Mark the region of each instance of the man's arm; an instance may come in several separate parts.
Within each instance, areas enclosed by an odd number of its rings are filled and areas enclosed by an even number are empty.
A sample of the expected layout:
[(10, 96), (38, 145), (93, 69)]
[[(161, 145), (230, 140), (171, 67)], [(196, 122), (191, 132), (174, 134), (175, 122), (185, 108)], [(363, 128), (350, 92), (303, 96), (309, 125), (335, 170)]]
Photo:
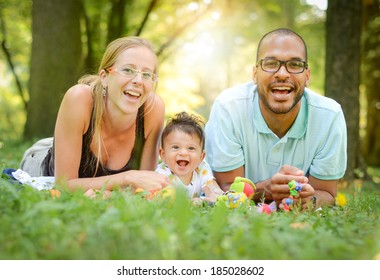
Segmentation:
[[(310, 202), (313, 201), (315, 207), (333, 206), (335, 202), (335, 198), (337, 191), (337, 184), (338, 180), (324, 180), (318, 179), (310, 175), (309, 175), (308, 179), (308, 183), (304, 185), (302, 190), (299, 195), (294, 198), (296, 204), (300, 199), (302, 203), (302, 209), (309, 209)], [(284, 199), (281, 204), (284, 204)], [(282, 208), (281, 205), (278, 207)], [(315, 199), (314, 201), (313, 196)]]
[[(261, 202), (263, 197), (267, 203), (275, 200), (281, 204), (281, 200), (289, 196), (289, 189), (287, 185), (289, 181), (294, 180), (308, 184), (310, 189), (305, 189), (301, 196), (303, 198), (308, 198), (304, 200), (306, 206), (307, 201), (311, 200), (311, 194), (316, 197), (316, 206), (334, 205), (335, 198), (337, 191), (337, 184), (338, 180), (321, 180), (309, 175), (308, 180), (303, 176), (303, 172), (295, 167), (291, 166), (284, 166), (280, 171), (271, 178), (260, 182), (255, 183), (256, 187), (255, 194), (253, 198), (255, 202)], [(223, 191), (228, 191), (236, 176), (244, 177), (244, 165), (238, 168), (227, 172), (213, 172), (217, 182)], [(313, 194), (312, 187), (315, 191)]]
[(284, 166), (279, 173), (275, 174), (272, 178), (270, 184), (270, 189), (274, 198), (281, 209), (284, 203), (286, 198), (289, 197), (289, 189), (287, 185), (288, 181), (294, 180), (300, 182), (303, 186), (302, 190), (298, 195), (293, 198), (294, 202), (297, 203), (301, 200), (303, 209), (308, 209), (311, 201), (312, 201), (314, 196), (316, 200), (314, 202), (316, 207), (325, 206), (330, 206), (334, 205), (336, 193), (337, 193), (337, 184), (338, 180), (324, 180), (318, 179), (310, 175), (307, 178), (298, 173), (297, 177), (295, 174), (292, 175), (287, 172), (282, 172), (286, 169), (291, 168), (297, 169), (294, 167), (288, 166)]
[(254, 194), (253, 199), (256, 203), (261, 202), (269, 203), (273, 201), (273, 199), (271, 189), (271, 179), (267, 179), (259, 182), (255, 182), (256, 189)]
[(313, 187), (315, 191), (314, 195), (316, 198), (316, 205), (319, 206), (323, 206), (327, 205), (329, 206), (333, 206), (335, 202), (335, 197), (337, 193), (337, 186), (338, 180), (321, 180), (314, 177), (310, 175), (309, 178), (309, 184)]
[(215, 177), (217, 182), (221, 189), (225, 192), (229, 190), (230, 186), (234, 181), (236, 176), (243, 177), (244, 177), (244, 166), (242, 166), (238, 168), (227, 172), (216, 172), (214, 171), (213, 173)]

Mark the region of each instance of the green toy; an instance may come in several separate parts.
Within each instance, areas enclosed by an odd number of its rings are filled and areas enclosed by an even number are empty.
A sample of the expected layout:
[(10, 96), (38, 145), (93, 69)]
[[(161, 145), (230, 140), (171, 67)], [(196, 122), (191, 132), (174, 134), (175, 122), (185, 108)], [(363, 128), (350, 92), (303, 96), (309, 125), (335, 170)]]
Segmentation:
[(240, 177), (236, 177), (233, 184), (231, 184), (230, 189), (230, 191), (238, 192), (238, 193), (242, 192), (245, 193), (248, 199), (252, 199), (254, 192), (256, 188), (255, 184), (250, 180), (247, 178)]
[(242, 192), (238, 193), (232, 192), (226, 192), (228, 193), (222, 195), (218, 197), (216, 202), (215, 205), (219, 207), (224, 207), (232, 209), (238, 208), (242, 206), (246, 206), (247, 207), (250, 205), (249, 200), (246, 195)]
[(252, 181), (246, 178), (240, 177), (236, 177), (233, 184), (231, 184), (229, 191), (222, 195), (217, 198), (215, 205), (224, 207), (234, 209), (244, 206), (249, 207), (251, 203), (251, 200), (254, 194), (256, 187)]

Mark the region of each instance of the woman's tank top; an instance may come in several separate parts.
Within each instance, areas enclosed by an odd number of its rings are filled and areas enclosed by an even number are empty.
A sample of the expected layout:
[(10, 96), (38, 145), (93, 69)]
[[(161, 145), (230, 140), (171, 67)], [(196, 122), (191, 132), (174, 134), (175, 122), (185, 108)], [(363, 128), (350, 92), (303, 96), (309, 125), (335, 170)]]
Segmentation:
[[(136, 119), (135, 140), (129, 161), (127, 162), (125, 166), (118, 170), (113, 170), (99, 164), (98, 168), (96, 168), (97, 158), (91, 150), (90, 147), (93, 135), (92, 129), (90, 129), (91, 125), (87, 131), (83, 136), (83, 142), (81, 159), (78, 176), (81, 178), (96, 177), (120, 173), (129, 170), (138, 170), (140, 166), (142, 151), (145, 142), (144, 127), (144, 106), (140, 106)], [(54, 176), (54, 144), (49, 150), (42, 164), (43, 176)], [(92, 122), (92, 115), (91, 117), (91, 124)]]

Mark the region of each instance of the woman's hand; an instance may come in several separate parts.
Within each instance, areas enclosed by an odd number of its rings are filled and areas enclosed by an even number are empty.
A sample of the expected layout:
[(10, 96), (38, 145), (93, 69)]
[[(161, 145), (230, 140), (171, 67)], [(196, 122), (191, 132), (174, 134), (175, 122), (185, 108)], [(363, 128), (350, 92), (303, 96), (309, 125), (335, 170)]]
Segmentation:
[(148, 191), (153, 190), (159, 190), (167, 186), (168, 185), (170, 185), (170, 181), (168, 177), (164, 175), (157, 173), (153, 171), (141, 170), (131, 170), (125, 172), (125, 186), (131, 186), (135, 190), (139, 188), (141, 188)]

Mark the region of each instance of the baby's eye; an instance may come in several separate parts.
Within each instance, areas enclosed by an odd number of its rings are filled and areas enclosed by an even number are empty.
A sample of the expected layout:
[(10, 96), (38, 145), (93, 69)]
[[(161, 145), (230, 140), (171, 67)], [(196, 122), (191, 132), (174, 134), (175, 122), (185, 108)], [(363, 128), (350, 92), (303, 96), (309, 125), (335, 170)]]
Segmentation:
[(170, 148), (172, 148), (172, 150), (178, 150), (180, 148), (176, 145), (174, 145)]
[(190, 152), (191, 151), (195, 151), (197, 149), (194, 147), (189, 147)]

